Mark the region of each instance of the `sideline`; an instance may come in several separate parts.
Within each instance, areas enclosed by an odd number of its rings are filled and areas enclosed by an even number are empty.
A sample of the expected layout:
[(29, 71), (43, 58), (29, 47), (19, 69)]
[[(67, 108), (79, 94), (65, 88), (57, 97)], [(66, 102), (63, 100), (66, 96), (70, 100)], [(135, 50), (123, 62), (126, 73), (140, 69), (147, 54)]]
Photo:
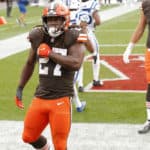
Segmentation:
[[(0, 43), (0, 59), (6, 58), (7, 57), (13, 54), (15, 54), (19, 52), (25, 51), (26, 49), (30, 48), (30, 43), (26, 40), (27, 38), (28, 33), (23, 33), (25, 34), (18, 35), (12, 38), (9, 38), (5, 40), (1, 40)], [(112, 19), (115, 17), (117, 17), (125, 14), (135, 10), (139, 8), (141, 3), (139, 2), (131, 6), (127, 5), (122, 5), (108, 10), (102, 11), (100, 11), (100, 14), (102, 22)], [(15, 46), (14, 44), (15, 42)], [(20, 41), (22, 42), (19, 42)]]
[(116, 7), (114, 7), (114, 8), (103, 11), (100, 12), (100, 14), (102, 22), (104, 22), (114, 18), (125, 14), (136, 10), (140, 8), (141, 2), (136, 2), (138, 3), (134, 3), (133, 5), (123, 5)]
[[(150, 148), (149, 140), (150, 138), (150, 134), (146, 134), (142, 135), (138, 134), (137, 131), (141, 126), (142, 125), (124, 124), (116, 124), (96, 123), (73, 123), (71, 128), (70, 137), (69, 135), (68, 149), (71, 150), (124, 150), (149, 150)], [(23, 143), (23, 142), (20, 136), (22, 131), (23, 123), (22, 121), (0, 121), (0, 130), (1, 128), (0, 137), (0, 141), (1, 149), (4, 150), (14, 150), (18, 149), (23, 150), (32, 150), (33, 148), (27, 144)], [(49, 127), (47, 127), (43, 134), (50, 140), (51, 138), (49, 132)]]

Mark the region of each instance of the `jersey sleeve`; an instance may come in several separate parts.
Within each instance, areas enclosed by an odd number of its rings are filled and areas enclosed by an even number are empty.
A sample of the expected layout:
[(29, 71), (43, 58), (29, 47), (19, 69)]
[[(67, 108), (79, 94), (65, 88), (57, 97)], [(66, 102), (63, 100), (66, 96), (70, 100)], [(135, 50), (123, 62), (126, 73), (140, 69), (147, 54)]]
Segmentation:
[(82, 43), (86, 43), (87, 41), (87, 37), (88, 39), (87, 33), (85, 31), (81, 30), (78, 36), (77, 41), (77, 42)]
[(96, 0), (92, 2), (91, 7), (91, 13), (96, 12), (94, 11), (99, 11), (100, 9), (100, 5), (98, 1)]
[(64, 42), (65, 40), (65, 46), (68, 48), (71, 46), (76, 43), (85, 43), (87, 40), (87, 34), (80, 29), (72, 28), (74, 29), (70, 29), (66, 32)]

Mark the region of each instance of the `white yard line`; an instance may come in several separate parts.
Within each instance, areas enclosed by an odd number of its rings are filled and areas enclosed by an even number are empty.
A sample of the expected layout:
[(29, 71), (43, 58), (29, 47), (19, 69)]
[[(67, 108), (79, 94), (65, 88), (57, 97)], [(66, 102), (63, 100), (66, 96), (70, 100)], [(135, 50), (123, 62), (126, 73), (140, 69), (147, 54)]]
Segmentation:
[[(101, 60), (100, 63), (110, 70), (112, 71), (110, 72), (112, 72), (118, 76), (119, 78), (117, 80), (119, 79), (120, 80), (127, 80), (130, 78), (128, 77), (120, 71), (118, 70), (116, 70), (118, 69), (114, 67), (107, 62), (103, 60)], [(113, 79), (115, 80), (117, 79)]]
[(1, 40), (0, 43), (0, 59), (4, 58), (13, 54), (15, 54), (19, 52), (23, 51), (28, 48), (30, 47), (30, 45), (28, 41), (27, 40), (27, 35), (29, 34), (25, 33), (18, 36), (15, 36), (15, 37), (4, 40)]
[[(150, 148), (149, 140), (150, 138), (150, 134), (140, 135), (136, 131), (142, 126), (140, 125), (125, 124), (121, 124), (91, 123), (73, 123), (72, 126), (68, 144), (68, 150), (149, 150)], [(17, 150), (15, 149), (24, 150), (33, 150), (33, 148), (26, 144), (22, 142), (21, 135), (23, 126), (23, 122), (19, 121), (0, 121), (0, 130), (1, 128), (0, 136), (0, 140), (1, 150)], [(51, 139), (49, 131), (49, 127), (47, 127), (43, 134), (48, 137), (49, 141)]]
[[(128, 44), (101, 44), (98, 46), (103, 47), (127, 47)], [(144, 47), (146, 45), (144, 44), (137, 44), (134, 46), (139, 47)]]
[(140, 3), (135, 3), (135, 4), (131, 6), (127, 5), (123, 5), (118, 7), (115, 7), (111, 9), (105, 11), (101, 11), (100, 14), (102, 22), (107, 21), (114, 18), (125, 14), (131, 12), (140, 8)]

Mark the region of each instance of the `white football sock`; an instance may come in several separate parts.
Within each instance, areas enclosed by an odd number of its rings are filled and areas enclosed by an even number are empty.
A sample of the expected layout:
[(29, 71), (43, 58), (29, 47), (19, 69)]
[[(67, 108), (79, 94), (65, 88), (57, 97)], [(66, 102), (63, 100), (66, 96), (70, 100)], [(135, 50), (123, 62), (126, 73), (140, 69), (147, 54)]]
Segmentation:
[(99, 54), (97, 54), (97, 59), (95, 63), (93, 59), (92, 63), (93, 75), (93, 80), (98, 81), (99, 79), (99, 75), (100, 65), (100, 61)]
[(77, 107), (81, 107), (82, 105), (80, 100), (78, 94), (75, 83), (74, 86), (74, 94), (73, 99), (72, 99), (76, 107), (77, 109)]
[(82, 65), (79, 70), (78, 73), (77, 81), (78, 83), (78, 87), (83, 87), (83, 65)]

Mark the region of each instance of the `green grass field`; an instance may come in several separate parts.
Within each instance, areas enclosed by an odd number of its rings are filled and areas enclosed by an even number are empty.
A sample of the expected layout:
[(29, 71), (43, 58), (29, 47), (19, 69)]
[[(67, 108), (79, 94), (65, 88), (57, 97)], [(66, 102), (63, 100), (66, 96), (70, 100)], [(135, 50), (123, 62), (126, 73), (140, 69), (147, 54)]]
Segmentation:
[[(92, 122), (123, 123), (140, 123), (144, 122), (146, 117), (145, 110), (145, 93), (112, 93), (94, 92), (92, 93), (79, 93), (81, 100), (86, 100), (87, 104), (86, 110), (82, 113), (77, 113), (73, 106), (73, 122)], [(1, 76), (0, 85), (0, 120), (23, 120), (26, 110), (33, 96), (34, 90), (37, 84), (37, 68), (35, 71), (32, 78), (25, 88), (23, 98), (25, 105), (25, 110), (18, 110), (15, 105), (14, 100), (16, 89), (20, 75), (22, 67), (26, 60), (28, 53), (27, 51), (14, 55), (1, 60), (0, 61), (0, 78)], [(136, 25), (138, 21), (139, 11), (135, 11), (125, 15), (111, 20), (103, 23), (101, 26), (97, 27), (96, 32), (97, 37), (101, 46), (101, 54), (122, 54), (125, 49), (125, 46), (113, 46), (113, 44), (128, 44), (131, 35), (134, 30)], [(35, 25), (41, 23), (40, 18), (42, 9), (37, 7), (29, 7), (27, 17), (26, 19), (28, 24), (26, 28), (22, 28), (16, 24), (15, 20), (18, 16), (18, 9), (14, 7), (13, 14), (12, 12), (13, 17), (7, 20), (9, 24), (0, 27), (0, 40), (25, 32), (28, 32)], [(85, 63), (84, 66), (85, 70), (84, 79), (84, 83), (86, 84), (92, 80), (92, 72), (91, 68), (90, 63)], [(110, 78), (114, 76), (109, 70), (102, 66), (101, 71), (101, 78)], [(135, 47), (133, 53), (144, 53), (145, 47)], [(144, 44), (146, 39), (145, 34), (138, 44)], [(0, 9), (0, 14), (5, 15), (5, 11)], [(102, 44), (112, 44), (112, 45), (106, 47)]]

